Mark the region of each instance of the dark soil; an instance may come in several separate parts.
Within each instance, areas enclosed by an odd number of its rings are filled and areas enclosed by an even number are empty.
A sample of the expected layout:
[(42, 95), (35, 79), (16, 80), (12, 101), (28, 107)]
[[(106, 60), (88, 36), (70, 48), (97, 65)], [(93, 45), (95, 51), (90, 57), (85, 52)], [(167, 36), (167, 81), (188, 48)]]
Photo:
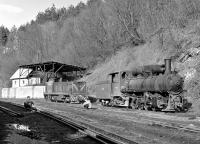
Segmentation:
[[(17, 144), (30, 144), (34, 143), (41, 144), (51, 143), (68, 144), (86, 144), (88, 143), (93, 144), (97, 144), (97, 142), (86, 135), (70, 127), (67, 127), (64, 125), (54, 121), (46, 117), (44, 117), (37, 113), (33, 112), (24, 112), (24, 117), (16, 118), (17, 117), (12, 117), (0, 111), (0, 144), (14, 143)], [(26, 128), (22, 129), (21, 128), (21, 127), (25, 127)], [(25, 126), (29, 127), (27, 129)], [(13, 106), (10, 107), (14, 108)], [(9, 107), (8, 104), (7, 107)]]
[(0, 111), (0, 143), (2, 144), (7, 142), (5, 140), (6, 138), (9, 133), (9, 132), (6, 126), (8, 123), (14, 123), (15, 121), (15, 119), (11, 119), (9, 116), (4, 113)]

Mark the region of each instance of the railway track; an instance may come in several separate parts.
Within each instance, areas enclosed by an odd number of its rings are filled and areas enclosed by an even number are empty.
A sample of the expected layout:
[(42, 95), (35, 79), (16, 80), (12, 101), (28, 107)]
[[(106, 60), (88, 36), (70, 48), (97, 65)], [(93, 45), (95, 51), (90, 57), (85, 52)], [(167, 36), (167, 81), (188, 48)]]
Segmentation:
[(13, 111), (5, 107), (0, 106), (0, 110), (7, 113), (12, 116), (18, 117), (22, 117), (25, 116), (21, 113), (19, 113), (15, 111)]
[[(99, 143), (104, 144), (136, 144), (138, 143), (124, 138), (118, 135), (111, 133), (107, 132), (104, 130), (100, 129), (88, 124), (86, 128), (85, 123), (83, 126), (83, 124), (75, 122), (72, 119), (64, 117), (60, 115), (56, 115), (52, 113), (46, 112), (48, 111), (44, 111), (39, 110), (39, 111), (35, 112), (41, 115), (51, 119), (59, 123), (63, 124), (68, 127), (70, 127), (74, 129), (96, 141)], [(7, 103), (7, 107), (6, 105), (2, 106), (0, 106), (0, 110), (14, 117), (21, 117), (26, 116), (25, 114), (27, 113), (23, 106), (18, 104), (11, 103)], [(14, 107), (18, 108), (18, 110), (17, 111)], [(21, 111), (21, 113), (19, 109), (23, 110)], [(8, 107), (11, 106), (11, 108)]]
[[(131, 117), (131, 121), (135, 122), (136, 123), (147, 124), (153, 126), (158, 126), (167, 128), (172, 129), (176, 129), (182, 131), (194, 133), (200, 133), (200, 127), (196, 128), (198, 127), (188, 127), (188, 124), (183, 124), (179, 122), (174, 123), (172, 122), (168, 122), (156, 119), (157, 118), (150, 119), (149, 117), (145, 116), (143, 116), (135, 114), (134, 117)], [(81, 111), (83, 109), (78, 107), (73, 106), (70, 107), (72, 107)], [(107, 109), (105, 110), (109, 111), (116, 110), (116, 108), (110, 108), (109, 110)], [(128, 112), (132, 110), (128, 110), (126, 109), (123, 111), (128, 111)], [(141, 119), (142, 116), (142, 121)]]

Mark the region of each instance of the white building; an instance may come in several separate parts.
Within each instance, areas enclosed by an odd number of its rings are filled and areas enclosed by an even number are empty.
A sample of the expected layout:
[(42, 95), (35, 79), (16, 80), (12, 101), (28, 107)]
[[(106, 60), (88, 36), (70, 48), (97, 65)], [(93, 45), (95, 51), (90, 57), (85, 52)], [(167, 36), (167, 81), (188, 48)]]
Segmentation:
[(32, 98), (43, 98), (44, 96), (43, 94), (45, 90), (45, 86), (41, 85), (41, 77), (40, 79), (39, 75), (33, 75), (38, 72), (36, 72), (31, 69), (25, 68), (19, 68), (10, 78), (10, 79), (12, 82), (12, 87), (10, 88), (3, 88), (2, 91), (2, 98), (23, 98), (23, 99), (29, 96)]
[(27, 86), (33, 85), (37, 85), (41, 83), (41, 78), (39, 77), (32, 77), (29, 75), (33, 72), (32, 69), (23, 68), (19, 68), (10, 78), (10, 79), (12, 82), (12, 86), (13, 88)]

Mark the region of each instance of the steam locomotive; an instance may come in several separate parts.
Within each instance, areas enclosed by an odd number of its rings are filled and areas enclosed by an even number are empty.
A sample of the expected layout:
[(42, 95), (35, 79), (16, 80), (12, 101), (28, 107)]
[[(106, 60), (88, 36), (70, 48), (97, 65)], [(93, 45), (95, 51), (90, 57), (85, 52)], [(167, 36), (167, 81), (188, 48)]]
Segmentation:
[(150, 65), (132, 69), (131, 71), (132, 75), (132, 77), (127, 78), (124, 84), (121, 88), (121, 92), (125, 95), (131, 97), (130, 106), (137, 109), (155, 110), (168, 111), (186, 111), (187, 109), (187, 101), (184, 97), (184, 93), (183, 86), (184, 80), (176, 71), (172, 72), (171, 69), (171, 59), (165, 59), (165, 64), (163, 65)]
[(122, 106), (137, 109), (159, 111), (187, 111), (187, 101), (184, 97), (184, 92), (183, 87), (184, 79), (175, 71), (171, 72), (171, 59), (165, 59), (165, 65), (149, 65), (132, 68), (131, 70), (112, 73), (108, 75), (108, 80), (99, 82), (96, 85), (96, 95), (102, 104), (103, 105), (118, 106)]

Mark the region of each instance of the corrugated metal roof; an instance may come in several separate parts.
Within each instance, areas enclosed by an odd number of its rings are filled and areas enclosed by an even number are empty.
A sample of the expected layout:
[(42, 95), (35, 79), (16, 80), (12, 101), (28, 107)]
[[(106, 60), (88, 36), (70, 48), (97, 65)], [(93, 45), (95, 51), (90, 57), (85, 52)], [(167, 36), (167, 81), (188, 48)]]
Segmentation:
[(27, 77), (32, 71), (32, 69), (23, 68), (19, 68), (10, 78), (11, 80), (16, 79), (27, 78)]

